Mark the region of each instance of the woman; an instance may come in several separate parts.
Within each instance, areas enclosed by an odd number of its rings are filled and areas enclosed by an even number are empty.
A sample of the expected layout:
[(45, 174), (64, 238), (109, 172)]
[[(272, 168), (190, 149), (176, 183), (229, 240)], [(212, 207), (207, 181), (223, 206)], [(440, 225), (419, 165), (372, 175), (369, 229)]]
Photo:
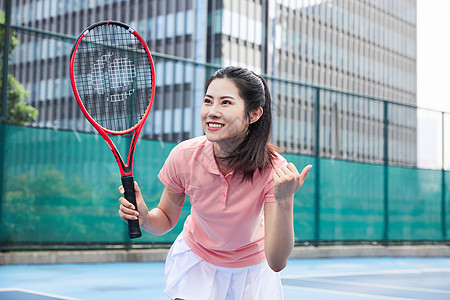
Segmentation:
[(124, 220), (139, 219), (141, 227), (152, 234), (161, 235), (172, 229), (177, 223), (186, 194), (189, 195), (192, 208), (190, 216), (186, 219), (183, 231), (173, 244), (166, 260), (166, 284), (165, 293), (172, 299), (282, 299), (282, 287), (279, 273), (285, 266), (294, 244), (293, 215), (294, 193), (301, 187), (311, 166), (306, 166), (300, 175), (293, 163), (287, 163), (269, 143), (271, 128), (271, 97), (266, 83), (263, 78), (246, 69), (237, 67), (228, 67), (218, 71), (207, 81), (200, 115), (205, 135), (182, 142), (173, 149), (158, 176), (165, 186), (158, 206), (149, 211), (143, 200), (137, 182), (135, 184), (138, 212), (134, 211), (132, 205), (122, 196), (119, 214)]

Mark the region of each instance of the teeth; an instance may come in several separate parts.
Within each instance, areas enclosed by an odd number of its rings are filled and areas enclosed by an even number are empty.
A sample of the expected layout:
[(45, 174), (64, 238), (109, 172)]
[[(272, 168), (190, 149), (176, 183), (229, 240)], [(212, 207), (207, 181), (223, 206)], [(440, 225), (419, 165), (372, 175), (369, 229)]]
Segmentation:
[(207, 125), (212, 128), (220, 128), (224, 126), (225, 125), (220, 124), (210, 123)]

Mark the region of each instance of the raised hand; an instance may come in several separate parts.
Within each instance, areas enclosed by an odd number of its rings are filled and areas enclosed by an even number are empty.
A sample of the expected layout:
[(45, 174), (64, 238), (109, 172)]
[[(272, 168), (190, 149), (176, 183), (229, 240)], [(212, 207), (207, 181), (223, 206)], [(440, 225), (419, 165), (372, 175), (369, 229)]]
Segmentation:
[(312, 167), (312, 165), (305, 166), (300, 174), (297, 169), (293, 163), (289, 163), (283, 167), (276, 170), (273, 175), (274, 184), (274, 188), (273, 192), (277, 202), (281, 202), (286, 201), (292, 202), (295, 192), (302, 186), (309, 171)]

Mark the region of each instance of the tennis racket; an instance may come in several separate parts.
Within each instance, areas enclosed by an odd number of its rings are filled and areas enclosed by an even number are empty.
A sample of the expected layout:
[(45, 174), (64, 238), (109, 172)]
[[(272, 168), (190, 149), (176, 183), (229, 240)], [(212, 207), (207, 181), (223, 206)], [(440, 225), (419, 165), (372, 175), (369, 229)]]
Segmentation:
[[(146, 43), (140, 35), (128, 25), (114, 21), (103, 21), (94, 24), (85, 29), (78, 38), (73, 47), (70, 59), (70, 75), (73, 92), (80, 108), (84, 115), (100, 134), (109, 146), (115, 157), (118, 164), (124, 189), (124, 196), (137, 209), (134, 186), (133, 173), (133, 157), (137, 140), (152, 106), (155, 90), (155, 77), (154, 66), (151, 54)], [(122, 158), (109, 135), (123, 135), (130, 134), (133, 132), (126, 162)], [(142, 235), (138, 220), (128, 220), (129, 238), (137, 238)]]

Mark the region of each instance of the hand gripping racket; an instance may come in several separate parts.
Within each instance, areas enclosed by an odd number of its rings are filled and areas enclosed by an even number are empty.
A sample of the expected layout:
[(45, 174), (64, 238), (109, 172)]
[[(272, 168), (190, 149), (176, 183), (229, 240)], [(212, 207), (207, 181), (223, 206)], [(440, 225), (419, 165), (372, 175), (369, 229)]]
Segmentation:
[[(150, 51), (142, 37), (133, 29), (127, 25), (116, 21), (103, 21), (94, 24), (85, 29), (74, 44), (70, 60), (70, 73), (72, 88), (76, 99), (84, 115), (100, 134), (107, 143), (114, 154), (120, 170), (125, 198), (137, 208), (135, 196), (133, 173), (133, 157), (135, 148), (139, 135), (152, 106), (155, 90), (155, 77), (154, 66)], [(126, 165), (109, 135), (120, 135), (129, 134), (134, 131), (128, 152)], [(138, 220), (128, 220), (129, 238), (136, 238), (142, 236)]]

